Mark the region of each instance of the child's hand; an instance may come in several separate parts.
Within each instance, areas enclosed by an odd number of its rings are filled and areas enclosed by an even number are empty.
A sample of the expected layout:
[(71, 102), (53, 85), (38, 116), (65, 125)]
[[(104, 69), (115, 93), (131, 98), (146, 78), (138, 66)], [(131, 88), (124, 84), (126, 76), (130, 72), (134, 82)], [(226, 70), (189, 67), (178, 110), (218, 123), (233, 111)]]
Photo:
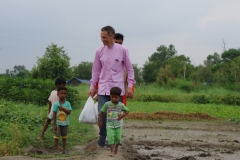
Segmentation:
[(121, 114), (120, 114), (117, 119), (117, 120), (121, 120), (123, 118)]
[(102, 121), (99, 121), (98, 124), (99, 128), (103, 127), (102, 126)]
[(57, 125), (55, 123), (54, 127), (54, 131), (57, 132)]
[(59, 106), (59, 110), (63, 110), (64, 108), (61, 106)]

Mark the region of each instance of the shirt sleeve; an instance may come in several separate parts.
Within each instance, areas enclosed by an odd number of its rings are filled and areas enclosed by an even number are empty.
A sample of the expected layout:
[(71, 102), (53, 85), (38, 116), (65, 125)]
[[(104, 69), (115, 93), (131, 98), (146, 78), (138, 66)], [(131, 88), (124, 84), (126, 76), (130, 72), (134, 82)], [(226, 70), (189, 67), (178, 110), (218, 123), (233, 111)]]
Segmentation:
[(105, 113), (106, 111), (106, 105), (105, 103), (103, 107), (102, 107), (101, 111)]
[(128, 75), (127, 77), (128, 87), (131, 88), (133, 87), (131, 86), (137, 82), (134, 80), (134, 70), (132, 64), (130, 60), (129, 54), (127, 49), (125, 49), (125, 67)]
[(72, 109), (70, 102), (68, 102), (68, 110), (71, 111)]
[(101, 62), (99, 56), (99, 50), (97, 50), (95, 56), (92, 69), (92, 79), (90, 81), (90, 89), (94, 89), (97, 84), (101, 70), (102, 66), (101, 67)]
[(58, 103), (57, 101), (56, 103), (54, 103), (52, 110), (53, 112), (57, 112), (59, 104)]
[(122, 111), (126, 111), (125, 112), (129, 111), (129, 110), (123, 103)]

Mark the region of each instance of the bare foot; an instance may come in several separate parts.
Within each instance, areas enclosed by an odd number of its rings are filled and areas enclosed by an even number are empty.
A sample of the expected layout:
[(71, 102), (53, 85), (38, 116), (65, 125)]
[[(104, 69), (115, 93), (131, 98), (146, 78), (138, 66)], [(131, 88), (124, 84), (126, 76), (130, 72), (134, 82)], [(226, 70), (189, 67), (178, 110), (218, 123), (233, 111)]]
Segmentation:
[(114, 154), (117, 154), (118, 152), (119, 151), (115, 150)]
[(114, 157), (114, 153), (112, 151), (109, 155), (110, 157)]

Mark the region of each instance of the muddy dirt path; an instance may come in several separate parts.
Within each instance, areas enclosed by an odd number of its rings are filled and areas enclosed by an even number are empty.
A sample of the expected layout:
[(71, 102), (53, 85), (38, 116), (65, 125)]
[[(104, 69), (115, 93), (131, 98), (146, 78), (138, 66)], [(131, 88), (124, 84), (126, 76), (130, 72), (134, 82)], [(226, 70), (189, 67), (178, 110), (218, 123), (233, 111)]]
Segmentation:
[[(53, 159), (69, 159), (76, 160), (80, 159), (91, 160), (106, 160), (110, 159), (119, 160), (130, 159), (143, 160), (147, 159), (152, 160), (240, 160), (240, 125), (235, 123), (218, 121), (145, 121), (125, 120), (123, 130), (123, 144), (119, 149), (119, 153), (113, 158), (108, 156), (110, 151), (105, 148), (97, 148), (97, 140), (94, 140), (83, 146), (76, 146), (74, 150), (76, 150), (80, 153), (86, 152), (90, 154), (85, 154), (69, 157), (50, 158)], [(15, 157), (0, 157), (1, 160), (37, 160), (34, 158), (23, 156), (19, 156)], [(98, 130), (98, 128), (95, 124), (96, 134)]]

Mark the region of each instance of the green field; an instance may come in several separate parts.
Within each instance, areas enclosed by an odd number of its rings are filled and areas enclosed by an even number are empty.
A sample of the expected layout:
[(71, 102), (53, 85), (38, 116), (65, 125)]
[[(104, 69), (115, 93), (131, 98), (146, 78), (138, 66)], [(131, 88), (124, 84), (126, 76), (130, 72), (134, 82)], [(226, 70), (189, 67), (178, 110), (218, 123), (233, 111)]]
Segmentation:
[[(221, 88), (213, 88), (198, 90), (187, 92), (177, 89), (167, 89), (154, 84), (152, 85), (143, 85), (135, 89), (134, 98), (128, 101), (128, 106), (131, 113), (133, 112), (152, 113), (158, 111), (181, 113), (195, 113), (197, 112), (206, 113), (217, 118), (229, 121), (239, 122), (240, 118), (240, 107), (238, 104), (238, 98), (240, 95), (238, 92), (229, 91)], [(38, 139), (47, 116), (48, 108), (47, 104), (44, 106), (35, 105), (31, 103), (26, 104), (13, 102), (1, 99), (0, 104), (0, 155), (12, 155), (23, 154), (23, 148), (30, 146), (36, 146), (49, 149), (53, 149), (53, 135), (52, 128), (50, 125), (46, 132), (44, 141)], [(76, 105), (76, 103), (70, 116), (69, 137), (67, 143), (67, 149), (71, 149), (73, 146), (87, 143), (90, 140), (96, 138), (96, 135), (92, 125), (79, 123), (78, 118), (81, 110), (87, 99), (87, 93), (89, 89), (89, 85), (85, 85), (81, 85), (73, 88), (79, 92), (77, 96), (79, 99)], [(198, 98), (197, 101), (194, 101), (196, 97)], [(227, 103), (234, 104), (236, 105), (230, 105)], [(205, 103), (207, 104), (200, 104)]]

